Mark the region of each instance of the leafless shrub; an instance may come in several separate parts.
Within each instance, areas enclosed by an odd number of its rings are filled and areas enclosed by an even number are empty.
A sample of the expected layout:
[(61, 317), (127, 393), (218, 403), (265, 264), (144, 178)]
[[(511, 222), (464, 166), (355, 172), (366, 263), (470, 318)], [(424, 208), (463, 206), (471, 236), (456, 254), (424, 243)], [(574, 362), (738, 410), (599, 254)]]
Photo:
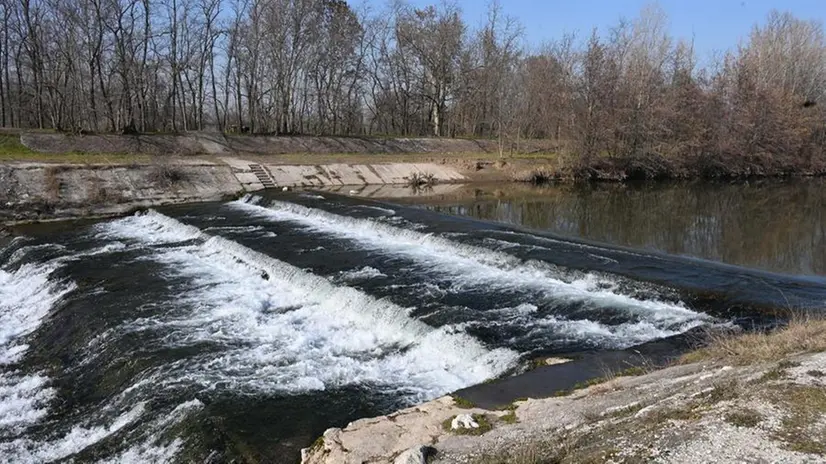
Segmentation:
[(539, 167), (515, 173), (512, 178), (516, 182), (524, 182), (536, 185), (541, 185), (560, 178), (559, 174), (545, 167)]
[(434, 174), (430, 173), (422, 173), (416, 172), (411, 175), (408, 179), (408, 186), (413, 187), (418, 187), (431, 186), (435, 185), (438, 181)]
[(163, 188), (167, 188), (176, 186), (185, 179), (185, 172), (178, 166), (161, 157), (156, 157), (149, 169), (150, 169), (148, 177), (150, 181), (157, 186)]

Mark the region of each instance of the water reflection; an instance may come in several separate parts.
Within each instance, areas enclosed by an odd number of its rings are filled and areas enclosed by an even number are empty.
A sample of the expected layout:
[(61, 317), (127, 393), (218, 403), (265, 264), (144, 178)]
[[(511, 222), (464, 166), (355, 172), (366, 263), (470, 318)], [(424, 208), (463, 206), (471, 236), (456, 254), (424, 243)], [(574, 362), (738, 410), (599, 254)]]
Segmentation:
[(768, 182), (729, 184), (692, 183), (688, 184), (647, 184), (639, 186), (620, 185), (528, 187), (523, 185), (465, 186), (447, 194), (407, 199), (402, 201), (421, 204), (436, 211), (488, 220), (500, 221), (592, 240), (691, 256), (794, 274), (826, 274), (826, 212), (823, 207), (826, 197), (826, 181), (818, 178), (783, 182)]

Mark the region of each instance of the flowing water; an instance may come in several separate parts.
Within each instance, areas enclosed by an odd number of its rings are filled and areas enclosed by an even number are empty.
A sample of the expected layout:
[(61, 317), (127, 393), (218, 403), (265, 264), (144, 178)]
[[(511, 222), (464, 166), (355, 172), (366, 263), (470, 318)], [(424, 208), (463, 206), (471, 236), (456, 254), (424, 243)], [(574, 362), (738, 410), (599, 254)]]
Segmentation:
[[(499, 376), (514, 374), (535, 356), (589, 350), (619, 349), (712, 325), (771, 323), (771, 309), (786, 306), (819, 308), (826, 302), (821, 256), (793, 257), (762, 270), (617, 246), (428, 211), (433, 208), (599, 240), (689, 254), (692, 250), (671, 250), (641, 226), (641, 242), (621, 239), (625, 226), (608, 227), (574, 216), (598, 194), (536, 192), (528, 199), (447, 197), (430, 198), (416, 208), (325, 194), (274, 194), (229, 202), (166, 207), (118, 219), (21, 227), (19, 236), (0, 242), (0, 462), (225, 462), (232, 459), (266, 462), (296, 462), (299, 448), (309, 445), (324, 429), (427, 400)], [(823, 247), (823, 222), (799, 234), (816, 247)], [(702, 243), (705, 228), (687, 228), (686, 243)], [(528, 210), (537, 211), (538, 222), (512, 219)], [(576, 233), (577, 224), (588, 224), (588, 233)], [(663, 209), (661, 222), (673, 221)]]

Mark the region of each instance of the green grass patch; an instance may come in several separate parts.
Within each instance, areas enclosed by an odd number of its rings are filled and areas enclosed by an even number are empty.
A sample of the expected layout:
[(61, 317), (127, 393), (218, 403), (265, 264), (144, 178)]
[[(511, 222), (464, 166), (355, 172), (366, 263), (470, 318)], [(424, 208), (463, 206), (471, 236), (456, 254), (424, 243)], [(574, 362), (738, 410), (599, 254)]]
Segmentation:
[(464, 409), (469, 409), (477, 407), (473, 402), (465, 398), (461, 397), (457, 395), (451, 395), (454, 401), (455, 406)]
[(515, 410), (510, 410), (509, 413), (499, 418), (501, 421), (507, 424), (513, 424), (519, 422), (519, 421), (516, 415)]
[(443, 429), (457, 435), (466, 435), (479, 436), (489, 431), (493, 428), (491, 423), (485, 415), (481, 414), (472, 414), (471, 416), (478, 425), (480, 427), (474, 428), (466, 428), (452, 429), (452, 421), (457, 416), (452, 416), (441, 423), (443, 428)]
[(314, 453), (322, 449), (324, 445), (324, 440), (323, 436), (319, 436), (311, 445), (309, 448), (310, 453)]

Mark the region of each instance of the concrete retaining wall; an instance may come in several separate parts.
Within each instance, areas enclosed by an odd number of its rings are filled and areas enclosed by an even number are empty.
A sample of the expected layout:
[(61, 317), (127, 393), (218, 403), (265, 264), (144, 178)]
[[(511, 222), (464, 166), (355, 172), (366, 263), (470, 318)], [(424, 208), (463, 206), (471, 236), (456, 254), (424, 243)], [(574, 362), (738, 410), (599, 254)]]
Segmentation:
[[(368, 164), (282, 165), (263, 164), (261, 165), (277, 187), (309, 187), (377, 185), (396, 184), (407, 184), (414, 176), (430, 175), (439, 183), (448, 183), (464, 181), (466, 177), (450, 166), (427, 163), (389, 163), (387, 164)], [(252, 171), (250, 166), (256, 163), (234, 158), (223, 158), (222, 160), (232, 167), (237, 178), (246, 190), (258, 190), (265, 187)]]
[[(90, 166), (68, 165), (19, 164), (12, 166), (0, 166), (0, 221), (11, 221), (73, 217), (95, 214), (115, 214), (135, 207), (174, 203), (217, 200), (242, 191), (242, 187), (229, 166), (218, 164), (186, 164), (170, 166), (166, 168), (155, 166)], [(173, 174), (169, 180), (158, 174), (157, 169), (169, 169)]]

